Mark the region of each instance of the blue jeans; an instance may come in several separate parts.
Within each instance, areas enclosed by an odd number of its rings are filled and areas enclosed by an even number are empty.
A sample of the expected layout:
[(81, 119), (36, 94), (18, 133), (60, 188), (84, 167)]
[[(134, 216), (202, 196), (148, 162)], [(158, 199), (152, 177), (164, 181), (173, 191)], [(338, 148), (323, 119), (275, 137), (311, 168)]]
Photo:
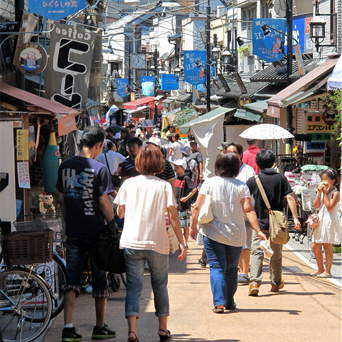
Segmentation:
[(237, 289), (238, 267), (239, 259), (241, 254), (242, 248), (223, 244), (210, 239), (206, 236), (203, 236), (203, 242), (210, 268), (210, 280), (213, 297), (214, 306), (224, 305), (226, 309), (231, 309), (234, 304), (234, 295)]
[(138, 250), (127, 248), (125, 248), (124, 257), (125, 257), (126, 273), (127, 286), (125, 308), (125, 315), (139, 317), (139, 309), (140, 311), (139, 300), (143, 287), (143, 280), (145, 264), (147, 260), (151, 275), (151, 282), (154, 295), (155, 313), (157, 317), (165, 317), (169, 316), (169, 300), (167, 287), (168, 279), (169, 255), (160, 254), (151, 250)]

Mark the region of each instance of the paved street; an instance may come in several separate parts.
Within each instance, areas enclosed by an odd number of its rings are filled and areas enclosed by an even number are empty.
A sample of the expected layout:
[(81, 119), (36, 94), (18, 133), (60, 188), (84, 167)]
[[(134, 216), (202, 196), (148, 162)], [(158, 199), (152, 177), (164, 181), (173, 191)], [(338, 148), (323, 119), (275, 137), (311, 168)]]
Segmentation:
[[(170, 296), (171, 314), (168, 327), (173, 334), (173, 341), (211, 341), (215, 342), (232, 341), (320, 341), (328, 338), (329, 342), (341, 341), (341, 289), (329, 281), (314, 279), (308, 276), (313, 269), (295, 255), (292, 251), (285, 249), (283, 258), (285, 287), (280, 293), (271, 293), (267, 273), (260, 291), (260, 297), (247, 297), (248, 286), (239, 286), (236, 296), (237, 310), (220, 315), (212, 313), (212, 299), (209, 281), (209, 269), (200, 267), (197, 261), (201, 252), (201, 248), (191, 241), (189, 253), (183, 262), (178, 262), (174, 256), (170, 258), (169, 292)], [(149, 280), (147, 271), (141, 303), (141, 317), (138, 322), (138, 336), (141, 342), (148, 341), (158, 341), (157, 330), (157, 320), (154, 314), (153, 296)], [(127, 335), (127, 328), (124, 316), (124, 309), (125, 289), (121, 288), (118, 293), (112, 293), (107, 307), (106, 322), (117, 331), (117, 341), (126, 341)], [(83, 294), (77, 301), (74, 323), (78, 328), (85, 341), (90, 341), (95, 317), (91, 295)], [(63, 325), (63, 315), (59, 315), (45, 337), (44, 342), (57, 341), (61, 340), (61, 332)], [(268, 272), (268, 264), (266, 261), (263, 271)]]

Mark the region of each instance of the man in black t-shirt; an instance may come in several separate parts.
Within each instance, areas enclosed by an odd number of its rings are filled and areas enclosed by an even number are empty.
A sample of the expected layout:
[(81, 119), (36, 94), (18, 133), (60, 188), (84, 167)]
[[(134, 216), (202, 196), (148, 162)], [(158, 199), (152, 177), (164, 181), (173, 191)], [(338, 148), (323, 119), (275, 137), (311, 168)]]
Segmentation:
[(64, 318), (65, 324), (62, 334), (62, 342), (81, 341), (83, 337), (77, 333), (72, 321), (76, 298), (81, 292), (82, 278), (85, 258), (87, 253), (89, 254), (92, 273), (93, 298), (95, 298), (96, 308), (96, 326), (94, 326), (92, 339), (116, 338), (115, 332), (110, 330), (104, 322), (106, 306), (106, 301), (109, 296), (106, 272), (99, 269), (94, 262), (93, 254), (100, 229), (105, 226), (105, 221), (110, 222), (113, 218), (113, 210), (108, 195), (114, 192), (110, 175), (106, 166), (95, 160), (101, 153), (105, 136), (104, 131), (99, 127), (87, 127), (83, 132), (80, 142), (81, 150), (80, 154), (64, 161), (59, 167), (56, 187), (59, 192), (59, 199), (62, 213), (66, 223), (66, 269), (67, 277), (64, 289)]
[[(163, 153), (165, 162), (165, 167), (162, 173), (154, 175), (157, 177), (170, 183), (172, 187), (174, 195), (176, 196), (174, 181), (174, 178), (175, 174), (172, 167), (171, 163), (166, 159), (165, 160), (165, 156)], [(147, 144), (152, 144), (160, 148), (161, 148), (161, 142), (160, 138), (157, 137), (153, 137), (148, 140)]]
[[(295, 229), (300, 229), (300, 224), (298, 217), (297, 209), (295, 200), (292, 194), (292, 190), (285, 176), (276, 172), (272, 167), (275, 161), (275, 156), (271, 150), (260, 150), (257, 154), (256, 159), (256, 163), (261, 170), (259, 176), (261, 182), (267, 197), (270, 203), (272, 210), (283, 211), (283, 205), (285, 197), (292, 213), (295, 225)], [(251, 260), (250, 283), (249, 295), (254, 297), (258, 295), (262, 279), (262, 268), (264, 253), (260, 246), (260, 240), (257, 235), (253, 231), (252, 255)], [(247, 185), (255, 201), (255, 210), (261, 230), (269, 237), (269, 213), (256, 182), (255, 178), (253, 177), (247, 181)], [(269, 271), (270, 269), (271, 292), (277, 292), (284, 287), (284, 282), (282, 278), (282, 245), (276, 244), (271, 241), (270, 246), (274, 252), (270, 260)]]
[(121, 163), (121, 183), (122, 185), (124, 181), (129, 178), (134, 177), (140, 174), (136, 169), (135, 166), (135, 159), (139, 152), (142, 146), (142, 142), (139, 138), (135, 137), (128, 139), (128, 150), (129, 156), (126, 160)]
[(128, 141), (130, 138), (129, 132), (128, 129), (124, 128), (123, 128), (121, 132), (121, 140), (119, 144), (119, 151), (117, 151), (125, 157), (129, 156), (128, 155), (127, 147)]
[(198, 167), (199, 175), (198, 179), (196, 180), (198, 185), (203, 178), (203, 159), (202, 155), (198, 150), (197, 143), (195, 140), (191, 140), (193, 141), (190, 141), (190, 147), (192, 152), (190, 155), (190, 159), (192, 159), (196, 161)]

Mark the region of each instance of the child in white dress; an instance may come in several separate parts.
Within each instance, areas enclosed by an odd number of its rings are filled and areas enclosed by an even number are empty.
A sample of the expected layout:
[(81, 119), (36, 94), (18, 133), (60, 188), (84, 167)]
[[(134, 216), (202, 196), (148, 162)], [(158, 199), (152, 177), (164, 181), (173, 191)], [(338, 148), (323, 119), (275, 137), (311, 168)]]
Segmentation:
[[(339, 178), (337, 172), (332, 169), (328, 169), (322, 173), (321, 177), (322, 183), (318, 186), (317, 197), (315, 198), (314, 205), (315, 209), (320, 209), (319, 214), (319, 226), (314, 231), (312, 239), (312, 248), (315, 255), (319, 271), (309, 274), (321, 278), (332, 278), (331, 269), (333, 258), (332, 244), (340, 244), (340, 225), (338, 217), (338, 205), (340, 198), (339, 191), (334, 187), (339, 185)], [(326, 264), (324, 269), (323, 256), (321, 249), (323, 243), (325, 254)]]

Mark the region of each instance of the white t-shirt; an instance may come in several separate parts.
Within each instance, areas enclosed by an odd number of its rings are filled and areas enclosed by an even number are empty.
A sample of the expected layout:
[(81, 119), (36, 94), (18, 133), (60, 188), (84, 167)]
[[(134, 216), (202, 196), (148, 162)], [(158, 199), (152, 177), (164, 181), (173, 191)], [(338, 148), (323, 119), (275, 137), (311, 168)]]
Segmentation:
[(161, 254), (169, 254), (170, 249), (166, 227), (165, 213), (168, 207), (177, 205), (170, 183), (153, 176), (138, 175), (125, 181), (121, 187), (115, 199), (114, 203), (120, 205), (125, 205), (125, 218), (123, 232), (120, 241), (120, 248), (130, 248), (140, 250), (152, 250)]
[(173, 142), (170, 146), (171, 149), (172, 147), (174, 154), (172, 156), (172, 161), (179, 160), (177, 159), (182, 159), (182, 155), (181, 148), (183, 147), (181, 143), (177, 142)]
[(241, 204), (241, 200), (250, 196), (250, 191), (246, 184), (239, 180), (234, 178), (220, 177), (216, 176), (212, 178), (206, 179), (201, 188), (199, 194), (205, 195), (208, 194), (212, 196), (213, 200), (211, 206), (214, 218), (214, 220), (206, 224), (200, 224), (200, 232), (204, 235), (213, 240), (224, 244), (238, 247), (246, 245), (246, 231), (244, 214), (243, 209)]
[(240, 168), (240, 170), (238, 176), (234, 178), (241, 180), (242, 182), (247, 183), (248, 180), (256, 175), (254, 170), (251, 166), (244, 163), (243, 164)]
[[(126, 158), (119, 153), (113, 151), (109, 151), (106, 153), (107, 157), (108, 163), (110, 170), (111, 174), (115, 174), (113, 173), (116, 172), (120, 163), (122, 163), (125, 159)], [(107, 165), (104, 152), (103, 153), (99, 155), (96, 160), (107, 166)]]

